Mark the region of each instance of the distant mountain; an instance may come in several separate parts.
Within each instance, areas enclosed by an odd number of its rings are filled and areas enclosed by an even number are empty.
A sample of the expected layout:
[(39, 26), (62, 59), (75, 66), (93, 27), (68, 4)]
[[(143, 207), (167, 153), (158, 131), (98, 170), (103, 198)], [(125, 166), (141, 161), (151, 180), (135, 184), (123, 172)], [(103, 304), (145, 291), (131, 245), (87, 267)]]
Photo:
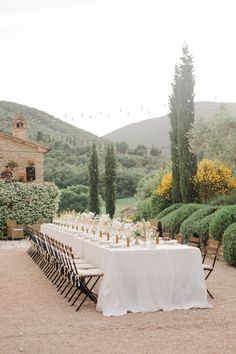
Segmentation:
[[(169, 154), (169, 149), (170, 145), (169, 136), (170, 124), (168, 115), (157, 118), (149, 119), (139, 122), (130, 124), (114, 131), (104, 136), (104, 138), (108, 139), (115, 142), (118, 141), (126, 141), (132, 148), (138, 144), (144, 144), (148, 146), (152, 146), (153, 145), (161, 149), (162, 149), (163, 153)], [(195, 119), (201, 117), (205, 119), (212, 119), (214, 115), (218, 112), (222, 104), (232, 116), (236, 118), (236, 103), (196, 102), (195, 105)]]
[(68, 143), (72, 145), (79, 146), (86, 144), (91, 144), (93, 141), (97, 143), (103, 143), (104, 139), (98, 137), (89, 132), (83, 130), (69, 124), (49, 114), (33, 108), (12, 102), (0, 101), (0, 131), (9, 134), (11, 133), (11, 127), (12, 119), (18, 111), (20, 113), (27, 119), (27, 140), (44, 144), (49, 146), (56, 143), (58, 141)]

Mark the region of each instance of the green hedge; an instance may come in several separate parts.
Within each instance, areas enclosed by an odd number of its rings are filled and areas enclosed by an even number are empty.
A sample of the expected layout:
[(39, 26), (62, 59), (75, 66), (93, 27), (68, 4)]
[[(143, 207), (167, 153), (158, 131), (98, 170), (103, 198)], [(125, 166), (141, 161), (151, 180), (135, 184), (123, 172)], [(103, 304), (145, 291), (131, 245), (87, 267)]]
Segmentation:
[(233, 223), (226, 229), (223, 235), (224, 255), (224, 257), (225, 261), (231, 265), (236, 266), (236, 223)]
[(211, 222), (215, 215), (214, 211), (213, 213), (206, 216), (202, 219), (199, 222), (196, 226), (196, 231), (200, 238), (200, 240), (201, 248), (205, 248), (206, 245), (209, 238), (209, 227)]
[(30, 224), (35, 223), (38, 218), (42, 218), (47, 222), (51, 221), (58, 208), (60, 192), (55, 184), (49, 183), (27, 184), (18, 182), (13, 182), (11, 183), (0, 183), (0, 235), (3, 235), (6, 224), (6, 219), (11, 218), (16, 219), (17, 223)]
[(156, 216), (158, 220), (159, 219), (160, 219), (167, 215), (169, 213), (178, 209), (182, 206), (184, 205), (181, 203), (175, 203), (177, 204), (173, 204), (166, 208), (162, 211)]
[(223, 236), (224, 232), (230, 224), (236, 222), (236, 205), (232, 206), (227, 206), (220, 208), (220, 210), (216, 212), (210, 224), (209, 231), (210, 234), (214, 239), (222, 241)]
[(163, 230), (172, 234), (179, 233), (180, 228), (183, 221), (188, 218), (191, 214), (200, 209), (204, 207), (205, 206), (201, 204), (189, 203), (191, 204), (186, 204), (176, 210), (173, 211), (169, 213), (162, 218), (160, 218), (162, 225)]
[(217, 207), (205, 206), (203, 206), (203, 207), (193, 213), (182, 223), (180, 228), (180, 232), (183, 236), (183, 239), (184, 243), (187, 243), (190, 236), (193, 236), (200, 237), (201, 234), (199, 234), (198, 229), (199, 222), (204, 218), (209, 215), (213, 213), (217, 210)]

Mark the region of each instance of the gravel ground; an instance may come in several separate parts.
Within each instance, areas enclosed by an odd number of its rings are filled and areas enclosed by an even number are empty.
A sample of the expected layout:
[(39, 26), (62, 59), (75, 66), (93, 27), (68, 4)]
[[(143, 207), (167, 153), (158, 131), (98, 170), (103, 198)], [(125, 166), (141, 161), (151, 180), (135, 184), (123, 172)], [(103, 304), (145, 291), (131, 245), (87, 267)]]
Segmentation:
[(217, 262), (215, 269), (208, 281), (208, 285), (214, 295), (215, 299), (209, 301), (214, 305), (213, 309), (198, 309), (163, 312), (131, 314), (123, 316), (108, 318), (95, 311), (95, 305), (88, 301), (79, 312), (75, 313), (75, 307), (71, 307), (46, 278), (39, 268), (26, 253), (26, 249), (20, 246), (24, 244), (19, 243), (17, 247), (12, 246), (10, 250), (2, 244), (0, 251), (0, 354), (24, 353), (35, 354), (41, 353), (45, 354), (76, 353), (84, 354), (95, 353), (131, 353), (162, 353), (196, 353), (223, 354), (236, 353), (236, 268), (230, 267), (221, 262)]

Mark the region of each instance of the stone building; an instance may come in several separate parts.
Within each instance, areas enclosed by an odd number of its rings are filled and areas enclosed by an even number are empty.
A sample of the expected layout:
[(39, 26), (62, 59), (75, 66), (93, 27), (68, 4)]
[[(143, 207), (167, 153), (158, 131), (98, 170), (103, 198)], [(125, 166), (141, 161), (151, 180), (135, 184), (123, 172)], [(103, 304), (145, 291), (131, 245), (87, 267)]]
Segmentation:
[(48, 152), (49, 148), (32, 143), (28, 141), (26, 137), (27, 129), (27, 122), (21, 114), (17, 113), (12, 123), (12, 135), (4, 134), (0, 132), (0, 168), (2, 172), (7, 164), (10, 166), (16, 164), (17, 166), (12, 170), (14, 180), (20, 180), (42, 182), (44, 179), (44, 154)]

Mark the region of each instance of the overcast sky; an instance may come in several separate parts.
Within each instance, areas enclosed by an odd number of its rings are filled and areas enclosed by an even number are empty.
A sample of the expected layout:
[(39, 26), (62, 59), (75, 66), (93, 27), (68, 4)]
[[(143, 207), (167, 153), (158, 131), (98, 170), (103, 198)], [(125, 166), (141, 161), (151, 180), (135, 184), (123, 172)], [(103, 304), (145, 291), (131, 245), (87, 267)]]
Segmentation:
[(184, 39), (187, 42), (194, 57), (196, 80), (196, 100), (223, 101), (236, 102), (236, 48), (236, 26), (234, 1), (225, 0), (52, 0), (0, 0), (0, 41), (1, 45), (0, 64), (0, 99), (15, 102), (37, 108), (100, 136), (129, 123), (163, 115), (168, 112), (168, 96), (171, 91), (171, 84), (173, 80), (175, 63), (179, 60)]

